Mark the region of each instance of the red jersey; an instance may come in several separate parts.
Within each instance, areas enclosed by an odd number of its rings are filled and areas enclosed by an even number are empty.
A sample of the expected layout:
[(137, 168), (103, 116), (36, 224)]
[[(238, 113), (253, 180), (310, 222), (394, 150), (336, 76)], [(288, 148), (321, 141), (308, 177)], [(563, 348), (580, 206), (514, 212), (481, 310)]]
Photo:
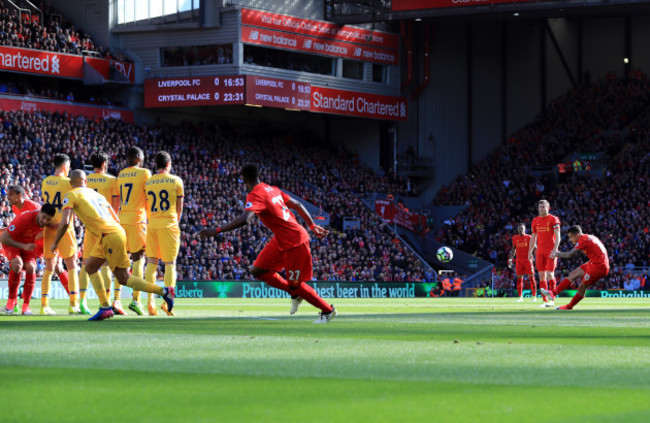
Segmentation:
[(596, 236), (592, 235), (583, 234), (578, 240), (575, 246), (575, 248), (586, 253), (590, 263), (605, 265), (609, 267), (609, 261), (607, 252), (603, 244)]
[(260, 183), (247, 195), (245, 209), (254, 212), (259, 217), (263, 224), (273, 232), (277, 240), (280, 250), (284, 251), (295, 247), (310, 240), (309, 236), (304, 227), (297, 222), (295, 217), (285, 204), (291, 198), (276, 187), (268, 185), (264, 183)]
[(7, 230), (11, 238), (15, 241), (23, 243), (35, 243), (35, 237), (41, 232), (43, 228), (39, 226), (37, 222), (38, 210), (33, 210), (23, 213), (18, 216), (12, 221)]
[(554, 247), (556, 238), (555, 235), (554, 230), (560, 228), (560, 220), (555, 216), (550, 214), (544, 217), (539, 216), (534, 218), (531, 225), (533, 234), (537, 234), (537, 254), (550, 254)]
[(526, 234), (522, 235), (516, 234), (512, 239), (513, 247), (516, 248), (516, 261), (528, 261), (529, 247), (530, 245), (531, 235)]
[(40, 204), (34, 201), (27, 199), (25, 199), (22, 209), (20, 209), (14, 205), (12, 205), (12, 209), (13, 213), (17, 216), (28, 211), (35, 210), (40, 210), (41, 206)]

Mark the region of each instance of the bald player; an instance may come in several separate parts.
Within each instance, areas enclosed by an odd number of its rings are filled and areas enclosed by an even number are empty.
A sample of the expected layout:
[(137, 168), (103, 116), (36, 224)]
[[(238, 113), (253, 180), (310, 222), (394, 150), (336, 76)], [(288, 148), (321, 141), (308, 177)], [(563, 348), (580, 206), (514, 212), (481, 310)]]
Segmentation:
[(65, 234), (71, 221), (74, 212), (88, 230), (98, 239), (91, 249), (90, 256), (84, 265), (95, 290), (100, 300), (101, 306), (98, 312), (88, 320), (103, 320), (113, 317), (114, 313), (105, 290), (103, 279), (99, 270), (106, 261), (120, 284), (128, 286), (135, 290), (154, 293), (162, 296), (166, 303), (169, 311), (173, 311), (175, 290), (172, 286), (164, 288), (148, 283), (140, 277), (129, 274), (130, 263), (126, 247), (127, 237), (112, 207), (103, 196), (91, 189), (87, 188), (86, 173), (78, 169), (70, 172), (70, 183), (73, 189), (65, 195), (62, 205), (62, 215), (53, 244), (49, 247), (50, 251), (56, 251), (59, 242)]

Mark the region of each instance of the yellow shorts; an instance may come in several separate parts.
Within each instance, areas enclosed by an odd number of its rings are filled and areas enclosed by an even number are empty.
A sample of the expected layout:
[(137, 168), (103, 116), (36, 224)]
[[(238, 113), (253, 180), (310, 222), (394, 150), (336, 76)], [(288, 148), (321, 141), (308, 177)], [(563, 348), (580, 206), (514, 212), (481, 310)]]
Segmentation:
[[(68, 227), (68, 229), (59, 242), (57, 250), (59, 256), (65, 259), (75, 256), (77, 249), (77, 243), (76, 241), (74, 225), (71, 223)], [(57, 256), (50, 249), (51, 245), (53, 244), (56, 236), (57, 229), (53, 229), (46, 227), (43, 231), (43, 239), (44, 243), (43, 248), (43, 256), (47, 259), (55, 258)]]
[(83, 250), (82, 259), (86, 259), (90, 257), (94, 247), (100, 239), (91, 232), (85, 229), (84, 233)]
[(126, 248), (126, 236), (124, 231), (120, 231), (113, 233), (104, 235), (93, 247), (89, 255), (93, 257), (104, 258), (108, 264), (109, 268), (113, 271), (117, 268), (123, 268), (127, 269), (131, 267), (131, 265)]
[(181, 233), (178, 226), (173, 226), (173, 227), (158, 229), (148, 228), (146, 240), (146, 248), (145, 255), (149, 258), (158, 258), (165, 262), (173, 262), (177, 257), (180, 247), (180, 237)]
[(126, 240), (127, 238), (126, 246), (128, 253), (137, 253), (145, 248), (145, 244), (147, 231), (147, 227), (146, 223), (139, 223), (134, 225), (124, 224), (122, 226), (126, 233)]

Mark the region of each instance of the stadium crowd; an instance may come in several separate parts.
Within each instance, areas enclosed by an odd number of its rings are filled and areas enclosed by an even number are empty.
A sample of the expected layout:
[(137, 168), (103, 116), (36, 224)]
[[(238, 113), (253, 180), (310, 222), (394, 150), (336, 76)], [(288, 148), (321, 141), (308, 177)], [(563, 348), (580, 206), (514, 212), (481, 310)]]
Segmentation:
[(42, 13), (43, 19), (40, 13), (32, 13), (31, 17), (25, 13), (20, 13), (8, 0), (0, 0), (0, 45), (64, 53), (80, 55), (92, 54), (108, 58), (114, 58), (118, 60), (124, 60), (123, 55), (112, 55), (108, 49), (96, 45), (90, 36), (66, 20), (64, 16), (45, 1), (34, 1), (35, 5), (39, 8)]
[[(650, 79), (637, 72), (624, 79), (610, 77), (575, 89), (550, 104), (545, 113), (535, 122), (520, 130), (468, 173), (441, 191), (434, 201), (439, 205), (464, 205), (468, 206), (459, 216), (447, 222), (437, 235), (438, 239), (501, 266), (505, 264), (516, 226), (520, 222), (526, 222), (530, 234), (530, 221), (537, 215), (535, 202), (543, 197), (551, 202), (551, 213), (559, 217), (565, 228), (573, 224), (580, 224), (585, 232), (599, 236), (609, 252), (612, 268), (609, 277), (602, 281), (597, 288), (606, 289), (619, 288), (638, 275), (630, 270), (637, 266), (647, 266), (650, 258), (650, 204), (647, 194), (650, 190)], [(604, 152), (610, 158), (602, 176), (588, 171), (572, 172), (555, 180), (552, 176), (535, 177), (531, 170), (532, 166), (546, 166), (550, 169), (567, 157), (574, 157), (584, 152)], [(558, 271), (563, 274), (585, 261), (581, 257), (573, 260), (559, 260)], [(560, 249), (570, 249), (568, 241), (564, 240)], [(506, 282), (512, 286), (513, 277)]]
[[(222, 235), (219, 243), (198, 240), (194, 235), (206, 226), (218, 226), (235, 217), (242, 211), (246, 192), (236, 173), (244, 163), (252, 161), (264, 164), (263, 179), (284, 188), (330, 213), (331, 233), (322, 240), (312, 240), (315, 278), (321, 280), (419, 281), (433, 278), (433, 274), (425, 271), (422, 262), (392, 234), (376, 216), (361, 203), (356, 193), (373, 190), (400, 191), (402, 185), (375, 176), (373, 172), (358, 165), (358, 159), (340, 147), (332, 151), (315, 145), (313, 133), (304, 137), (308, 144), (285, 133), (268, 128), (216, 125), (137, 126), (114, 120), (93, 121), (56, 114), (2, 111), (0, 115), (0, 139), (4, 147), (0, 155), (0, 185), (3, 196), (0, 210), (3, 226), (7, 225), (12, 217), (5, 195), (7, 185), (21, 184), (32, 199), (40, 199), (40, 181), (53, 170), (46, 158), (59, 151), (71, 156), (72, 168), (82, 168), (92, 152), (98, 149), (107, 151), (112, 157), (111, 174), (126, 166), (126, 151), (133, 143), (143, 149), (147, 157), (147, 167), (153, 167), (150, 159), (160, 148), (169, 151), (173, 158), (173, 171), (185, 181), (185, 208), (181, 223), (182, 243), (178, 261), (178, 278), (193, 280), (218, 279), (250, 279), (249, 266), (272, 234), (257, 221), (237, 231)], [(359, 230), (342, 231), (343, 216), (357, 216), (362, 223)]]

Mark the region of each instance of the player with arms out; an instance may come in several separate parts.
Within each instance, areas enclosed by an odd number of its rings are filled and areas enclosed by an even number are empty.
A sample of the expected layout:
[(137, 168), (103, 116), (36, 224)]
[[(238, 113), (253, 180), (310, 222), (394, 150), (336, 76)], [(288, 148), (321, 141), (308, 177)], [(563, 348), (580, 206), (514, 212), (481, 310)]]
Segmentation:
[[(146, 199), (145, 186), (146, 182), (151, 176), (150, 170), (141, 168), (144, 161), (144, 153), (140, 148), (133, 146), (127, 152), (128, 167), (122, 170), (118, 176), (118, 182), (120, 201), (120, 211), (119, 216), (120, 222), (126, 232), (127, 238), (127, 250), (131, 255), (133, 263), (132, 274), (142, 279), (144, 271), (144, 253), (147, 227), (146, 218)], [(133, 291), (133, 300), (128, 307), (138, 315), (143, 315), (143, 308), (140, 299), (140, 292)], [(153, 301), (153, 295), (148, 299)]]
[(103, 320), (113, 317), (114, 313), (111, 307), (104, 285), (102, 276), (99, 271), (104, 262), (108, 262), (109, 266), (119, 283), (130, 287), (134, 290), (142, 291), (161, 295), (167, 304), (168, 310), (173, 311), (175, 288), (164, 288), (148, 283), (140, 277), (129, 274), (130, 263), (126, 248), (126, 234), (119, 221), (112, 207), (102, 195), (87, 187), (85, 171), (75, 170), (70, 173), (70, 183), (74, 189), (67, 193), (63, 201), (63, 211), (53, 244), (49, 247), (51, 251), (56, 250), (58, 244), (66, 232), (74, 212), (85, 226), (86, 230), (92, 233), (97, 241), (91, 248), (90, 255), (84, 265), (95, 290), (100, 300), (100, 310), (88, 320)]
[[(147, 263), (145, 273), (145, 281), (154, 284), (159, 260), (163, 261), (165, 266), (164, 277), (164, 286), (176, 288), (176, 259), (180, 249), (181, 232), (179, 226), (183, 208), (183, 198), (184, 192), (183, 181), (177, 176), (170, 174), (171, 166), (171, 157), (167, 152), (161, 151), (156, 154), (155, 161), (157, 173), (146, 182), (147, 202), (147, 209), (149, 214), (146, 243), (146, 249)], [(165, 302), (161, 307), (168, 315), (174, 315), (172, 311), (168, 310)], [(157, 314), (154, 301), (153, 313)], [(148, 312), (152, 314), (151, 307)]]
[[(117, 178), (107, 173), (109, 157), (107, 153), (103, 152), (95, 152), (90, 157), (90, 161), (95, 171), (87, 176), (87, 186), (102, 195), (113, 208), (116, 213), (119, 209), (119, 192), (117, 182)], [(91, 314), (86, 302), (86, 292), (90, 281), (84, 266), (82, 266), (79, 273), (80, 295), (80, 309), (83, 314)], [(89, 259), (92, 246), (97, 242), (91, 231), (84, 230), (83, 254), (82, 258), (84, 262)], [(121, 285), (115, 280), (115, 299), (112, 306), (114, 312), (121, 315), (126, 314), (122, 307), (120, 299), (121, 291)], [(107, 290), (107, 294), (110, 299), (110, 289), (112, 276), (106, 262), (101, 269), (102, 276)]]
[(531, 225), (532, 233), (528, 255), (532, 261), (533, 255), (533, 249), (537, 246), (536, 263), (540, 281), (540, 286), (544, 291), (540, 289), (544, 303), (539, 307), (550, 307), (554, 305), (552, 298), (550, 302), (544, 293), (549, 289), (549, 283), (552, 291), (556, 285), (554, 273), (558, 261), (550, 255), (558, 251), (560, 240), (560, 222), (559, 218), (553, 215), (549, 214), (550, 205), (547, 200), (543, 199), (538, 202), (538, 208), (539, 216), (534, 218)]
[(513, 246), (509, 254), (508, 263), (508, 267), (512, 268), (513, 260), (516, 255), (516, 264), (515, 268), (517, 277), (517, 288), (519, 299), (515, 302), (523, 302), (523, 277), (527, 276), (531, 290), (532, 300), (536, 301), (536, 282), (532, 265), (532, 261), (529, 254), (531, 235), (526, 234), (526, 227), (524, 223), (520, 223), (517, 227), (518, 234), (512, 237), (512, 242)]
[[(77, 296), (79, 287), (76, 260), (77, 244), (74, 225), (69, 225), (68, 230), (58, 245), (58, 251), (51, 251), (46, 247), (43, 253), (45, 260), (45, 268), (42, 279), (42, 294), (40, 314), (56, 314), (49, 306), (49, 295), (51, 280), (57, 261), (57, 257), (62, 257), (68, 272), (68, 291), (70, 300), (69, 313), (74, 314), (80, 313), (77, 303)], [(61, 214), (62, 200), (66, 193), (72, 189), (68, 176), (70, 169), (70, 158), (64, 154), (55, 154), (54, 159), (55, 173), (43, 179), (41, 190), (44, 203), (51, 204), (57, 208), (57, 213), (51, 223), (54, 227), (60, 222)], [(50, 227), (45, 227), (43, 233), (44, 245), (49, 246), (53, 242), (56, 230)]]
[[(214, 229), (204, 229), (199, 234), (200, 239), (210, 237), (247, 225), (256, 214), (263, 224), (275, 234), (260, 253), (251, 268), (251, 274), (269, 285), (287, 292), (292, 296), (292, 305), (290, 314), (294, 314), (303, 299), (321, 310), (319, 318), (313, 323), (327, 323), (338, 314), (334, 307), (323, 300), (312, 287), (303, 282), (312, 280), (313, 269), (312, 259), (309, 243), (310, 239), (306, 230), (296, 220), (289, 208), (296, 210), (309, 226), (316, 236), (321, 238), (329, 232), (316, 224), (302, 204), (294, 200), (276, 187), (262, 183), (259, 178), (259, 166), (252, 164), (247, 164), (242, 168), (241, 175), (248, 190), (244, 212), (237, 218), (221, 227)], [(288, 280), (278, 273), (284, 269)]]
[(569, 252), (555, 252), (552, 257), (563, 258), (569, 258), (581, 251), (586, 254), (589, 261), (575, 269), (564, 279), (560, 283), (554, 290), (543, 290), (545, 295), (549, 296), (553, 299), (561, 292), (571, 287), (575, 280), (582, 279), (577, 292), (568, 304), (556, 308), (559, 310), (572, 310), (574, 306), (584, 298), (587, 288), (608, 275), (610, 268), (608, 254), (602, 242), (594, 235), (583, 234), (582, 229), (579, 225), (574, 225), (567, 230), (568, 236), (574, 246)]
[(0, 241), (4, 247), (5, 253), (10, 263), (9, 293), (5, 313), (9, 314), (13, 313), (16, 304), (19, 285), (18, 276), (24, 269), (26, 273), (23, 295), (22, 315), (33, 315), (29, 305), (34, 289), (36, 277), (36, 261), (38, 257), (36, 238), (42, 234), (43, 228), (49, 225), (57, 211), (53, 205), (45, 204), (42, 208), (25, 212), (15, 217), (6, 230), (0, 236)]

